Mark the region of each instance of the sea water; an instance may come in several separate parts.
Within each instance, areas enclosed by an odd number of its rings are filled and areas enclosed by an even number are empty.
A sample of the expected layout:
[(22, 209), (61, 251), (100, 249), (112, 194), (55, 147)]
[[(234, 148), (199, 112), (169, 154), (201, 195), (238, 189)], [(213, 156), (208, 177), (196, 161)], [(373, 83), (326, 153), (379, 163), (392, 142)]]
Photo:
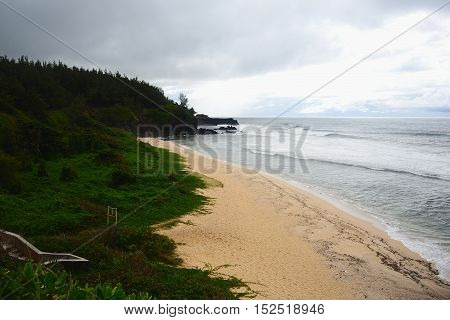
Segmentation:
[(298, 183), (339, 201), (366, 214), (377, 221), (393, 238), (401, 241), (408, 247), (436, 265), (443, 278), (450, 279), (450, 118), (402, 119), (392, 118), (283, 118), (272, 120), (265, 118), (239, 118), (239, 132), (191, 137), (176, 142), (202, 153), (275, 175), (290, 182)]

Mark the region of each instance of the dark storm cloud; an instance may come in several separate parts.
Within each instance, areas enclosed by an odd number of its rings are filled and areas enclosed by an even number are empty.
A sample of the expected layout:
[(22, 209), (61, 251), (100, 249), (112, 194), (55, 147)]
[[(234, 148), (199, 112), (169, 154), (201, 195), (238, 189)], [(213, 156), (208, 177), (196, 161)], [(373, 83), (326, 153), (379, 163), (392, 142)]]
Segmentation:
[[(420, 9), (435, 9), (442, 1), (414, 1), (409, 0), (393, 1), (296, 1), (292, 0), (276, 1), (203, 1), (199, 0), (183, 1), (156, 0), (152, 1), (64, 1), (8, 0), (10, 4), (103, 67), (148, 79), (194, 79), (221, 78), (251, 75), (330, 60), (339, 52), (331, 38), (318, 25), (323, 22), (352, 24), (366, 29), (381, 23), (385, 17)], [(27, 55), (32, 59), (61, 60), (67, 63), (89, 67), (93, 66), (0, 4), (0, 54), (15, 56)]]

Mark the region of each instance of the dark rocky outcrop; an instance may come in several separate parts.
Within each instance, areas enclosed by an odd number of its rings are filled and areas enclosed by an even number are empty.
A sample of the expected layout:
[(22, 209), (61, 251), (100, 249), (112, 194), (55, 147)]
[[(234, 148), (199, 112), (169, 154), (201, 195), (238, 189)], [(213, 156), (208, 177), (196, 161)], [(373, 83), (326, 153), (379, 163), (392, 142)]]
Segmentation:
[(237, 131), (237, 128), (233, 126), (228, 126), (224, 127), (220, 127), (215, 130), (226, 131)]
[(203, 114), (200, 114), (196, 115), (197, 125), (198, 126), (208, 126), (229, 125), (239, 125), (238, 121), (236, 119), (230, 118), (211, 118), (208, 116)]
[(202, 135), (214, 134), (218, 134), (218, 132), (212, 129), (203, 128), (199, 128), (197, 131), (197, 134)]

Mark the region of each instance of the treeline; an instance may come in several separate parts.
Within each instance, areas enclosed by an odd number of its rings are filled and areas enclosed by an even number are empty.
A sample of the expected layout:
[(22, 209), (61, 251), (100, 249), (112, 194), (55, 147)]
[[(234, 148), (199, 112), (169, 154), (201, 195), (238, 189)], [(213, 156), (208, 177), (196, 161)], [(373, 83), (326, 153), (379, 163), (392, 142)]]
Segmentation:
[(114, 137), (120, 129), (136, 133), (137, 124), (149, 124), (157, 128), (169, 125), (177, 127), (179, 132), (190, 131), (195, 125), (195, 111), (185, 104), (178, 103), (166, 97), (161, 89), (135, 78), (131, 79), (118, 73), (114, 74), (104, 71), (70, 67), (60, 62), (49, 62), (31, 61), (24, 57), (17, 59), (10, 59), (6, 57), (0, 57), (0, 176), (4, 179), (3, 186), (10, 190), (18, 188), (12, 175), (16, 170), (26, 168), (32, 162), (41, 159), (47, 159), (117, 146)]

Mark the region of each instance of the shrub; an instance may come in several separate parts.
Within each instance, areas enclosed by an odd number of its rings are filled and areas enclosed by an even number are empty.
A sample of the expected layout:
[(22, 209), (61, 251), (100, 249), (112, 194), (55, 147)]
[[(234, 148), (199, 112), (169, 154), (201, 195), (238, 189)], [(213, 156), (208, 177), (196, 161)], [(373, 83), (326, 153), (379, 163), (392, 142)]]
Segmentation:
[(46, 170), (45, 164), (44, 163), (40, 163), (38, 166), (37, 171), (37, 176), (40, 177), (44, 177), (48, 176), (48, 174)]
[(75, 180), (78, 176), (77, 172), (73, 169), (70, 167), (65, 166), (65, 167), (62, 168), (60, 176), (60, 181), (64, 181), (66, 182)]
[(5, 155), (0, 153), (0, 189), (6, 190), (7, 192), (14, 193), (20, 193), (23, 189), (21, 180), (18, 174), (18, 167), (16, 161), (13, 157)]
[(133, 175), (125, 171), (120, 169), (116, 169), (112, 174), (111, 182), (111, 186), (115, 188), (119, 187), (120, 186), (133, 183), (136, 181), (136, 177)]
[(115, 165), (125, 164), (126, 162), (125, 157), (124, 159), (123, 155), (116, 151), (111, 149), (107, 150), (105, 150), (98, 153), (96, 157), (96, 160), (101, 163), (106, 164), (117, 164)]
[(87, 216), (85, 216), (81, 222), (83, 226), (87, 226), (91, 227), (93, 226), (97, 226), (104, 223), (105, 221), (106, 213), (106, 209), (104, 206), (85, 199), (83, 199), (78, 202), (80, 208), (89, 213)]
[(25, 155), (20, 158), (20, 168), (22, 171), (31, 172), (33, 169), (33, 161), (27, 156)]
[(135, 228), (123, 227), (121, 228), (115, 228), (109, 231), (105, 237), (105, 239), (107, 246), (113, 249), (128, 252), (133, 252), (138, 250), (150, 261), (157, 261), (166, 263), (172, 265), (177, 265), (182, 261), (176, 256), (175, 251), (176, 245), (174, 241), (166, 236), (155, 233), (150, 228)]

